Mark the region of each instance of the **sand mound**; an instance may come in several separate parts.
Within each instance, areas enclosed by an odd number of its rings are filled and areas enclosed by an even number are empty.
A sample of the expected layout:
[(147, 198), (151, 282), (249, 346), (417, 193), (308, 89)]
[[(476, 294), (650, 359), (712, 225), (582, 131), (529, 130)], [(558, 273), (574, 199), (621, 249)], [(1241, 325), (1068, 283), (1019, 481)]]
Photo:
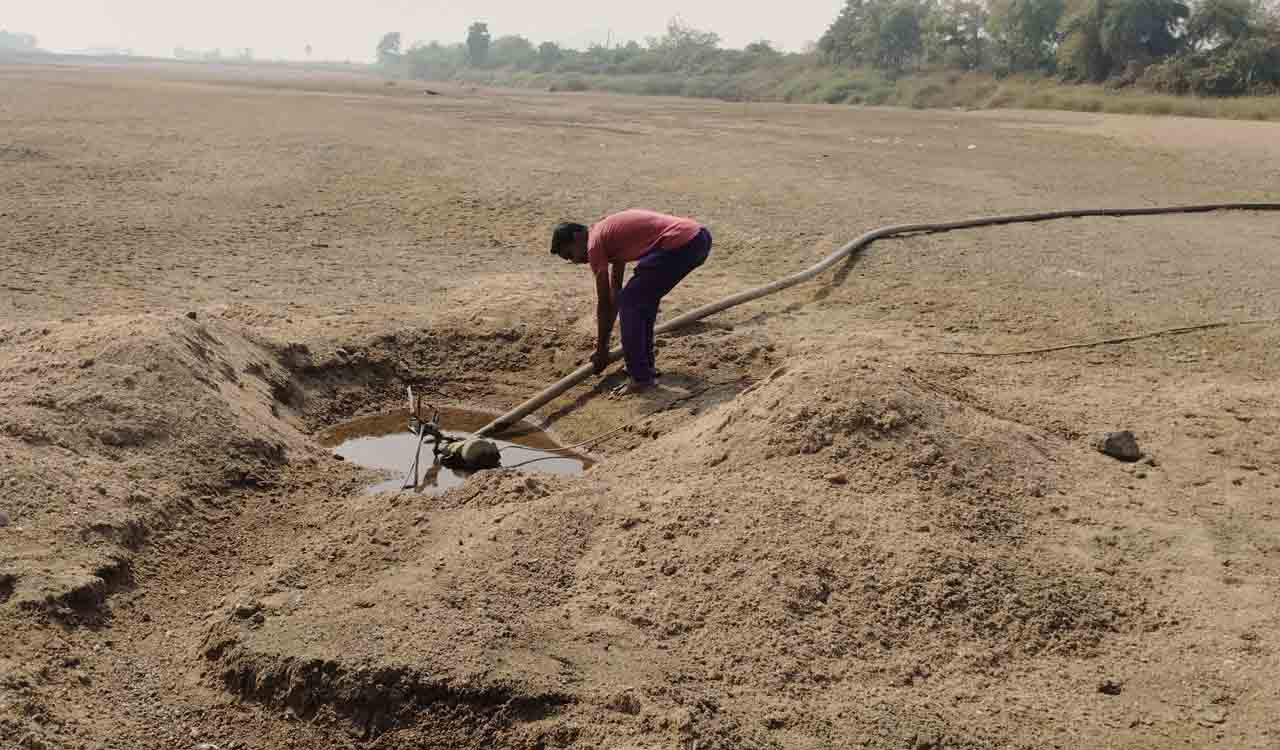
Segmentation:
[(65, 619), (97, 618), (105, 594), (129, 583), (129, 558), (156, 529), (180, 528), (215, 510), (221, 494), (261, 486), (290, 455), (307, 451), (306, 442), (282, 412), (276, 397), (290, 378), (272, 351), (225, 324), (180, 318), (129, 317), (1, 331), (0, 400), (0, 456), (6, 465), (0, 505), (10, 519), (0, 570), (9, 605), (38, 610)]
[[(946, 725), (954, 746), (1000, 744), (986, 729), (966, 734), (973, 713), (954, 709), (954, 684), (979, 676), (1015, 681), (1036, 655), (1086, 659), (1106, 637), (1146, 626), (1145, 603), (1138, 590), (1064, 551), (1040, 530), (1068, 481), (1055, 469), (1054, 452), (1075, 450), (1029, 428), (1000, 419), (909, 368), (871, 363), (853, 370), (837, 363), (803, 362), (778, 372), (746, 393), (580, 478), (532, 479), (505, 472), (486, 473), (440, 498), (400, 495), (360, 496), (333, 503), (314, 523), (318, 535), (243, 590), (210, 628), (205, 652), (216, 678), (241, 697), (289, 706), (300, 715), (342, 717), (368, 736), (398, 728), (388, 743), (409, 742), (423, 726), (468, 746), (595, 745), (651, 737), (657, 729), (702, 747), (819, 746), (878, 738), (877, 745), (896, 746)], [(884, 710), (867, 713), (867, 702), (882, 701)]]

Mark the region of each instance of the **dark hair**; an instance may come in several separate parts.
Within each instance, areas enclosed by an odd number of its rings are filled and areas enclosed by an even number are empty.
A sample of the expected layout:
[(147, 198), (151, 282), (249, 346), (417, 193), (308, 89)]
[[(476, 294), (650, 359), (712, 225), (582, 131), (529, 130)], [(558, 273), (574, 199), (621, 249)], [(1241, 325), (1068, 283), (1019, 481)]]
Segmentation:
[(581, 232), (588, 231), (587, 227), (577, 223), (565, 222), (558, 225), (553, 229), (550, 252), (554, 255), (559, 255), (562, 248), (567, 245), (573, 242), (576, 236)]

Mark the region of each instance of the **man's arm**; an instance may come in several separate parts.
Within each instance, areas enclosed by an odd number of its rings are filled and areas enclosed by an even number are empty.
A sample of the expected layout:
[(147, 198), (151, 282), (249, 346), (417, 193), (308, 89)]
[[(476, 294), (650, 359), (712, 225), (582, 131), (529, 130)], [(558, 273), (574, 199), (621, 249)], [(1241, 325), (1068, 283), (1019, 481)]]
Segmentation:
[(596, 351), (592, 359), (597, 373), (603, 372), (607, 365), (609, 345), (615, 320), (618, 312), (617, 299), (625, 270), (625, 263), (611, 263), (610, 273), (596, 276), (597, 310), (598, 333)]
[(617, 308), (619, 295), (623, 284), (626, 266), (625, 262), (615, 262), (611, 264), (611, 281), (612, 299), (616, 310)]

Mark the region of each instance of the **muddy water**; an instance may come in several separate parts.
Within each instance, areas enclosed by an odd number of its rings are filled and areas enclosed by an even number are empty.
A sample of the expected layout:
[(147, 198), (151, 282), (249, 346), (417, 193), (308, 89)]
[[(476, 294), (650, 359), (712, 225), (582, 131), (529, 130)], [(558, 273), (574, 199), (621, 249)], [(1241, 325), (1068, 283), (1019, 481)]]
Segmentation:
[[(437, 494), (462, 484), (472, 472), (443, 467), (436, 461), (429, 441), (423, 444), (416, 483), (411, 471), (419, 439), (408, 430), (408, 411), (402, 410), (358, 419), (332, 427), (320, 435), (320, 442), (341, 457), (358, 465), (383, 472), (388, 479), (367, 487), (368, 492), (383, 492), (414, 488), (421, 493)], [(561, 447), (545, 432), (526, 425), (504, 432), (504, 440), (494, 440), (501, 451), (502, 466), (528, 472), (564, 474), (580, 474), (591, 462), (580, 455), (549, 452)], [(452, 437), (467, 437), (491, 421), (495, 415), (460, 409), (441, 409), (441, 431)]]

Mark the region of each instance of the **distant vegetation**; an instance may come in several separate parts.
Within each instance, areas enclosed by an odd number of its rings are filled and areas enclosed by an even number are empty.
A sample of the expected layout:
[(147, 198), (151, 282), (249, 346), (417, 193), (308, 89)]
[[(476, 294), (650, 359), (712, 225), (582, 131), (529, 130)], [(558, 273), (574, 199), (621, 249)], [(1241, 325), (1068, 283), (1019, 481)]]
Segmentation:
[(249, 48), (241, 48), (225, 55), (221, 49), (203, 50), (193, 50), (180, 47), (176, 47), (173, 54), (175, 59), (213, 62), (229, 60), (248, 62), (255, 60), (253, 50)]
[(36, 37), (30, 34), (0, 30), (0, 50), (13, 51), (34, 51), (38, 50), (38, 41)]
[(573, 91), (595, 89), (641, 94), (696, 96), (736, 101), (776, 101), (978, 107), (1010, 106), (1280, 119), (1280, 13), (1254, 0), (993, 0), (849, 0), (810, 51), (785, 54), (763, 40), (735, 50), (721, 47), (719, 35), (672, 20), (664, 36), (577, 51), (547, 41), (537, 45), (520, 35), (491, 36), (488, 23), (475, 22), (458, 44), (419, 43), (402, 50), (400, 33), (387, 34), (378, 45), (378, 62), (389, 72), (424, 80), (463, 80)]

